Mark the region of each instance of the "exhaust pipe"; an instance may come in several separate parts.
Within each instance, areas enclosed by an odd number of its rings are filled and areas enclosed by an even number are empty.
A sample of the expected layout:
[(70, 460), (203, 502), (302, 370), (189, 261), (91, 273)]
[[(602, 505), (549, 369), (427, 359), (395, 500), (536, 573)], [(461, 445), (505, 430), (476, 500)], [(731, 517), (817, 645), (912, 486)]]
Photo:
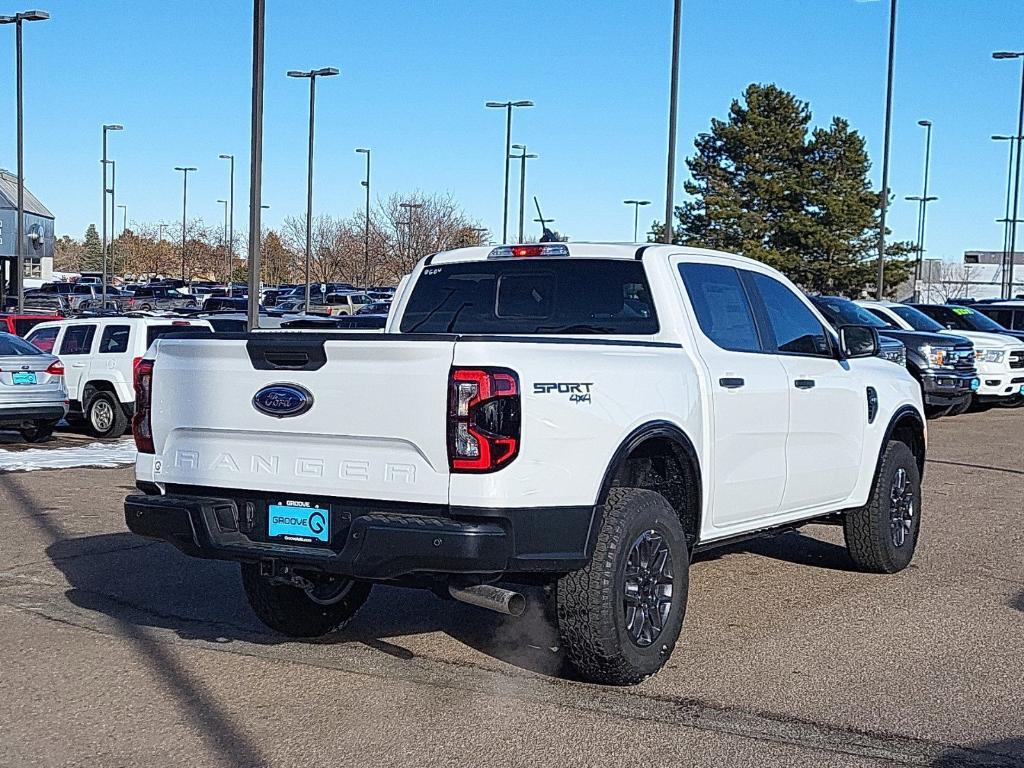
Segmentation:
[(508, 615), (517, 617), (522, 615), (526, 608), (526, 597), (520, 593), (490, 585), (478, 585), (466, 587), (457, 587), (449, 584), (449, 593), (453, 598), (462, 602)]

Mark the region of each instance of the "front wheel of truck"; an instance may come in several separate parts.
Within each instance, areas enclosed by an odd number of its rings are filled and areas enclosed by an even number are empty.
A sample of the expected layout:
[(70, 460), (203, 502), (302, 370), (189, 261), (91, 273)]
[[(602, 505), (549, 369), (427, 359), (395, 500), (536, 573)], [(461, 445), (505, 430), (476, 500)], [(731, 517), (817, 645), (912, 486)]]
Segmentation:
[(341, 628), (349, 621), (368, 598), (372, 585), (368, 583), (326, 574), (302, 576), (294, 573), (288, 578), (261, 576), (258, 564), (241, 563), (242, 583), (251, 608), (260, 620), (271, 629), (287, 636), (299, 638), (311, 638), (321, 636)]
[(618, 487), (610, 492), (602, 511), (602, 519), (595, 550), (588, 565), (561, 578), (557, 585), (557, 609), (559, 632), (569, 661), (583, 680), (600, 684), (633, 685), (657, 672), (669, 658), (680, 634), (687, 600), (689, 556), (684, 533), (677, 514), (664, 497), (653, 491)]

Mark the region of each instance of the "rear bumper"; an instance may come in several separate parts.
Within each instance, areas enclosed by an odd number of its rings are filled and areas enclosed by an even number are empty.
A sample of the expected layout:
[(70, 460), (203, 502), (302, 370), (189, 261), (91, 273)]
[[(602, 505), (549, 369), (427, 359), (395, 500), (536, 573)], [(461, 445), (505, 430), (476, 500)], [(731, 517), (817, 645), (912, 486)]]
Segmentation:
[(953, 405), (958, 404), (971, 395), (977, 385), (975, 381), (979, 378), (975, 373), (962, 371), (921, 371), (922, 386), (925, 404), (930, 406)]
[(249, 562), (279, 562), (369, 580), (389, 580), (416, 573), (482, 574), (543, 572), (562, 573), (582, 567), (586, 563), (588, 543), (594, 516), (594, 507), (571, 507), (520, 509), (495, 509), (408, 505), (408, 509), (373, 510), (371, 501), (333, 500), (331, 541), (329, 546), (292, 545), (269, 541), (259, 533), (266, 530), (265, 506), (261, 501), (192, 495), (130, 495), (124, 503), (127, 528), (139, 535), (168, 541), (187, 554), (198, 557)]
[(0, 403), (0, 425), (6, 426), (17, 425), (27, 422), (38, 421), (59, 421), (66, 416), (68, 409), (66, 403), (33, 403), (15, 406)]

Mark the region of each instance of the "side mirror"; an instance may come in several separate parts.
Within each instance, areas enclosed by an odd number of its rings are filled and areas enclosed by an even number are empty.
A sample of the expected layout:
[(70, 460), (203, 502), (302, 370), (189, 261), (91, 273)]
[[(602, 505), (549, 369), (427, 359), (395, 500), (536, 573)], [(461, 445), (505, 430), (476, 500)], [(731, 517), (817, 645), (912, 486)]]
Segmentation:
[(877, 356), (880, 348), (880, 343), (877, 330), (871, 326), (851, 325), (843, 325), (838, 328), (841, 359), (851, 359)]

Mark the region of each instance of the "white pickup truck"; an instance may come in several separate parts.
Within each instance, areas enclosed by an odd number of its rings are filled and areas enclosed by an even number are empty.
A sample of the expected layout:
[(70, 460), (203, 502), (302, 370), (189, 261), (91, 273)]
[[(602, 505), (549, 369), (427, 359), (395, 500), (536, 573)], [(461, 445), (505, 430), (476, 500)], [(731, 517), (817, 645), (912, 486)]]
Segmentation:
[(830, 328), (808, 300), (779, 273), (758, 262), (720, 252), (672, 246), (574, 243), (465, 248), (423, 258), (400, 288), (384, 333), (272, 331), (161, 339), (137, 368), (137, 487), (125, 503), (126, 523), (135, 533), (168, 540), (190, 555), (240, 561), (243, 585), (254, 611), (269, 627), (292, 636), (317, 636), (343, 625), (366, 599), (374, 581), (430, 587), (468, 602), (518, 615), (526, 604), (515, 584), (543, 584), (554, 603), (565, 655), (583, 679), (612, 684), (635, 684), (663, 666), (677, 641), (686, 607), (689, 565), (694, 553), (756, 534), (819, 520), (842, 525), (852, 562), (866, 572), (893, 573), (909, 565), (918, 539), (926, 431), (920, 388), (906, 370), (877, 357), (878, 334), (865, 326)]

